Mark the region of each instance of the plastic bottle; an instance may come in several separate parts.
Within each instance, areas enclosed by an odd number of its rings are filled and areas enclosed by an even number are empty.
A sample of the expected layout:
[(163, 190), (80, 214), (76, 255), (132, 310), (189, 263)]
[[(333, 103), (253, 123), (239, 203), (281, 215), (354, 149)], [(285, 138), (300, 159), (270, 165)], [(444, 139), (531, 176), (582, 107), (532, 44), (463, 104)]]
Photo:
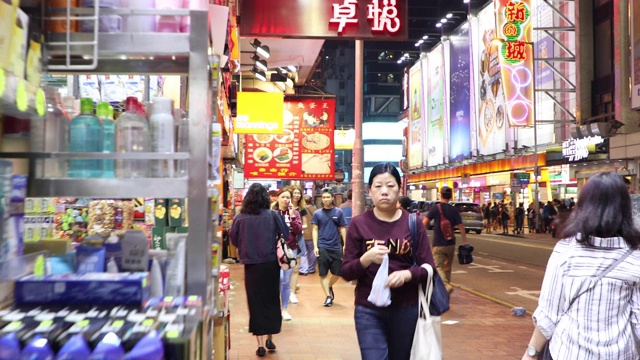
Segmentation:
[[(174, 109), (174, 117), (176, 124), (176, 152), (189, 152), (189, 123), (188, 118), (186, 113), (184, 113), (179, 109)], [(176, 170), (176, 177), (188, 177), (188, 160), (178, 160)]]
[[(63, 152), (67, 152), (69, 141), (69, 124), (70, 118), (63, 109), (57, 89), (53, 87), (44, 87), (46, 99), (46, 113), (44, 118), (31, 119), (31, 133), (30, 150), (34, 152), (44, 152), (48, 153)], [(53, 159), (40, 160), (37, 171), (41, 171), (39, 175), (45, 178), (56, 178), (65, 177), (67, 173), (67, 163), (65, 160)]]
[[(102, 146), (103, 132), (102, 125), (97, 117), (93, 115), (93, 100), (89, 98), (81, 98), (81, 113), (71, 120), (69, 128), (69, 152), (76, 152), (80, 153), (91, 152), (102, 152)], [(102, 176), (101, 160), (93, 159), (73, 159), (69, 161), (69, 177), (76, 178), (94, 178)]]
[[(103, 126), (103, 153), (115, 153), (115, 122), (112, 117), (113, 109), (109, 103), (105, 102), (100, 102), (97, 106), (97, 115)], [(102, 162), (103, 177), (108, 178), (115, 178), (115, 161), (110, 159), (105, 159), (100, 161)]]
[[(136, 97), (128, 97), (126, 100), (126, 111), (120, 115), (116, 123), (116, 152), (124, 153), (131, 152), (148, 152), (150, 149), (150, 135), (149, 126), (146, 118), (138, 111), (138, 102)], [(116, 173), (117, 177), (133, 178), (147, 177), (149, 173), (148, 164), (148, 160), (116, 160)]]
[(31, 341), (22, 351), (21, 355), (21, 359), (38, 360), (48, 360), (53, 359), (55, 354), (52, 349), (50, 345), (48, 340), (44, 337), (39, 335)]
[(21, 348), (17, 333), (13, 332), (6, 335), (0, 338), (0, 360), (12, 360), (19, 359), (21, 350)]
[(114, 332), (110, 332), (100, 341), (89, 358), (89, 360), (123, 360), (125, 356), (125, 352), (121, 345), (121, 340)]
[[(125, 32), (137, 33), (148, 32), (155, 32), (155, 16), (151, 15), (129, 15), (125, 18), (123, 26)], [(129, 0), (128, 3), (129, 3), (128, 7), (131, 9), (155, 9), (155, 0)]]
[(59, 351), (56, 357), (56, 360), (83, 360), (88, 359), (91, 353), (91, 350), (83, 336), (84, 335), (80, 333), (71, 337), (62, 347)]
[[(174, 126), (173, 105), (172, 99), (162, 97), (158, 97), (154, 99), (151, 109), (151, 115), (149, 118), (152, 144), (151, 149), (152, 152), (166, 153), (173, 153), (175, 140)], [(153, 177), (174, 177), (174, 162), (171, 160), (154, 160), (151, 164), (151, 172)]]
[(164, 349), (161, 337), (157, 330), (153, 330), (137, 342), (137, 343), (129, 353), (125, 357), (126, 360), (160, 360), (164, 359)]

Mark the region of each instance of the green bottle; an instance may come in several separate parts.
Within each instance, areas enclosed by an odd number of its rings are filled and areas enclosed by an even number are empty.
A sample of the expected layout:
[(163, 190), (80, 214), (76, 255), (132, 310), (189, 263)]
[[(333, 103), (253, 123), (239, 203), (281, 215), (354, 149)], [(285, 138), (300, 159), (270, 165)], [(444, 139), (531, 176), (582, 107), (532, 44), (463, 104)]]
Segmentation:
[[(90, 98), (82, 98), (81, 101), (81, 113), (72, 119), (69, 126), (69, 152), (85, 153), (90, 152), (103, 152), (103, 127), (98, 118), (93, 113), (93, 100)], [(102, 162), (98, 159), (71, 159), (69, 162), (69, 177), (74, 178), (97, 178), (102, 176)]]

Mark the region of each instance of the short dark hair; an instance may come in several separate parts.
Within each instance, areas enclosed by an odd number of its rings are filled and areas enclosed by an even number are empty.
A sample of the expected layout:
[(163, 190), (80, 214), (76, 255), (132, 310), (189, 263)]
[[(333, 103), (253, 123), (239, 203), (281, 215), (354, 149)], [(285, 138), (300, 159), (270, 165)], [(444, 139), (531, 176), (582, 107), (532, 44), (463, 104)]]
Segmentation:
[(349, 189), (346, 194), (346, 196), (348, 200), (352, 200), (353, 194), (353, 193), (352, 189)]
[(330, 187), (325, 187), (323, 188), (322, 188), (321, 192), (324, 193), (329, 193), (333, 198), (334, 194), (334, 189)]
[(447, 186), (443, 186), (440, 191), (441, 196), (446, 199), (452, 199), (453, 195), (453, 192), (451, 188)]
[(407, 196), (403, 196), (399, 198), (399, 202), (402, 208), (406, 210), (410, 210), (410, 208), (413, 202), (411, 198)]
[(246, 214), (253, 214), (255, 215), (261, 213), (261, 211), (265, 209), (269, 209), (270, 205), (270, 200), (269, 195), (266, 189), (262, 184), (258, 183), (254, 183), (250, 185), (247, 193), (244, 198), (241, 213)]
[(368, 187), (371, 188), (373, 180), (377, 176), (381, 174), (388, 173), (392, 175), (396, 181), (398, 186), (402, 185), (401, 178), (399, 172), (395, 166), (389, 163), (382, 163), (374, 166), (370, 173)]
[(640, 246), (640, 231), (633, 224), (632, 206), (629, 193), (621, 176), (611, 172), (603, 172), (596, 174), (589, 178), (579, 193), (579, 201), (566, 222), (562, 224), (560, 234), (562, 238), (577, 236), (581, 237), (576, 241), (592, 247), (591, 237), (622, 237), (632, 248)]

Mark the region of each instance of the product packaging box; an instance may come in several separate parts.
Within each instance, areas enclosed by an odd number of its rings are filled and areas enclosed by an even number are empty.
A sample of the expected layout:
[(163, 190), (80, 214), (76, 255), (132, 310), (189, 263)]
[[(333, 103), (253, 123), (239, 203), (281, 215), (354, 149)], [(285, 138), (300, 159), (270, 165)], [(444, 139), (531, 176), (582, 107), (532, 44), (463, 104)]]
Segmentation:
[(185, 210), (184, 199), (180, 198), (171, 199), (168, 205), (169, 223), (168, 225), (174, 227), (180, 227), (184, 226), (184, 220)]
[(154, 212), (154, 222), (156, 227), (168, 226), (167, 216), (168, 217), (167, 212), (168, 208), (166, 199), (155, 199)]
[(138, 273), (93, 273), (38, 276), (30, 275), (17, 280), (15, 284), (15, 305), (39, 304), (43, 305), (50, 304), (73, 305), (130, 305), (139, 306), (150, 297), (150, 288), (149, 273), (145, 272)]
[(164, 227), (156, 226), (151, 230), (152, 235), (151, 242), (152, 240), (151, 248), (157, 250), (167, 250), (166, 238), (166, 234), (171, 233), (175, 233), (178, 228), (165, 226)]
[(16, 13), (19, 4), (19, 0), (13, 0), (11, 1), (0, 1), (0, 68), (7, 70), (9, 70), (11, 62), (11, 54), (13, 35)]

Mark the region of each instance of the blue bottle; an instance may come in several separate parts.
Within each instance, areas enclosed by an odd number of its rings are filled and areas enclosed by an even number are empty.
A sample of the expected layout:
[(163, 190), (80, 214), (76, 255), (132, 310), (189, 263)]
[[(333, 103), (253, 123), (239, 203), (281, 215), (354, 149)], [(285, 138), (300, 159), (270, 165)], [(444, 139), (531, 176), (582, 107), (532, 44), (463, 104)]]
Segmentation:
[[(93, 113), (93, 101), (89, 98), (81, 98), (81, 113), (72, 119), (70, 123), (69, 150), (71, 152), (83, 153), (90, 152), (103, 152), (103, 130), (102, 125), (97, 117)], [(69, 161), (69, 177), (74, 178), (96, 178), (102, 176), (102, 164), (101, 160), (95, 159), (73, 159)]]
[[(113, 119), (113, 109), (109, 103), (105, 102), (100, 102), (97, 106), (97, 115), (102, 123), (103, 129), (103, 153), (115, 153), (115, 131), (116, 127), (115, 122)], [(102, 168), (103, 172), (102, 177), (107, 178), (115, 178), (115, 160), (107, 159), (102, 161)]]

